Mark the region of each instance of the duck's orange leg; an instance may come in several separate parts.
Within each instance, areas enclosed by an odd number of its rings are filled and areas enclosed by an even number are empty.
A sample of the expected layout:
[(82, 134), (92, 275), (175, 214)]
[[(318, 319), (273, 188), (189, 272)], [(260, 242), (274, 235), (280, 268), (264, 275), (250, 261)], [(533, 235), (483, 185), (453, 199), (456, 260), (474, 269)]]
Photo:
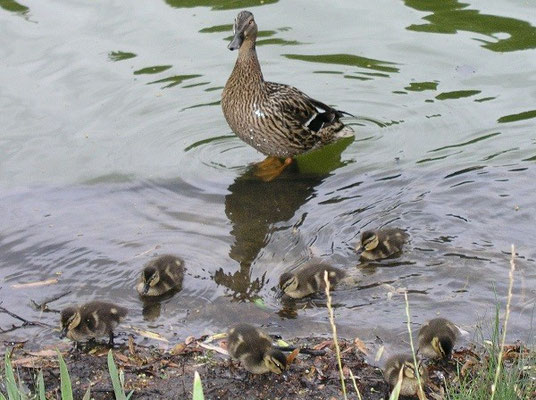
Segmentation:
[(283, 162), (280, 158), (270, 156), (261, 162), (256, 165), (255, 176), (266, 182), (270, 181), (274, 179), (281, 174), (286, 167), (292, 163), (292, 158), (286, 158)]

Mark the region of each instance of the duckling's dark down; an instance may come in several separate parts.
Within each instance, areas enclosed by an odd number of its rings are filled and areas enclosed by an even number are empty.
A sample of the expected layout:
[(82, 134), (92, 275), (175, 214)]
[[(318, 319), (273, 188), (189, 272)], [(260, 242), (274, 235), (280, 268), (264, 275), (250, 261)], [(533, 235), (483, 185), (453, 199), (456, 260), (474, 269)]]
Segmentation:
[(324, 272), (328, 271), (328, 278), (331, 289), (344, 278), (346, 277), (346, 273), (342, 270), (325, 263), (311, 263), (305, 265), (294, 272), (285, 272), (280, 276), (279, 285), (284, 294), (292, 298), (298, 299), (320, 292), (324, 292), (326, 287), (324, 279)]
[(450, 357), (455, 343), (459, 334), (459, 330), (455, 324), (444, 318), (435, 318), (424, 324), (419, 331), (418, 337), (419, 349), (419, 353), (426, 357), (433, 358), (441, 358), (445, 359)]
[(171, 255), (164, 255), (148, 262), (143, 269), (136, 288), (138, 292), (141, 296), (148, 296), (152, 297), (161, 296), (169, 292), (181, 290), (184, 276), (184, 262), (181, 258)]
[[(391, 387), (394, 387), (397, 383), (399, 379), (401, 369), (402, 371), (402, 380), (400, 394), (404, 396), (413, 396), (417, 394), (419, 385), (415, 370), (414, 360), (412, 355), (399, 354), (391, 357), (387, 361), (384, 368), (384, 377)], [(425, 367), (421, 364), (420, 360), (417, 360), (420, 378), (423, 385), (427, 380), (427, 372)]]
[(335, 109), (317, 100), (313, 99), (292, 86), (265, 81), (258, 60), (255, 45), (258, 29), (252, 13), (248, 11), (241, 11), (235, 19), (234, 28), (234, 37), (228, 47), (232, 50), (239, 50), (237, 61), (222, 93), (222, 107), (224, 115), (233, 132), (241, 139), (265, 155), (282, 158), (292, 157), (335, 141), (343, 137), (353, 136), (353, 130), (341, 122), (340, 118), (347, 113)]
[(369, 261), (384, 259), (396, 255), (401, 252), (403, 247), (409, 236), (404, 230), (397, 228), (388, 228), (375, 231), (366, 231), (362, 233), (360, 246), (356, 250), (362, 250), (361, 254), (361, 258)]
[(248, 324), (240, 324), (231, 328), (228, 333), (228, 350), (231, 357), (239, 360), (246, 370), (254, 374), (261, 374), (269, 372), (280, 374), (286, 369), (286, 357), (281, 351), (277, 350), (272, 347), (272, 339), (260, 329)]
[(118, 324), (127, 316), (127, 309), (118, 305), (110, 303), (98, 301), (94, 301), (78, 306), (70, 306), (61, 311), (61, 324), (62, 330), (61, 337), (67, 337), (76, 342), (97, 338), (105, 336), (109, 337), (109, 344), (113, 345), (114, 336), (113, 331)]

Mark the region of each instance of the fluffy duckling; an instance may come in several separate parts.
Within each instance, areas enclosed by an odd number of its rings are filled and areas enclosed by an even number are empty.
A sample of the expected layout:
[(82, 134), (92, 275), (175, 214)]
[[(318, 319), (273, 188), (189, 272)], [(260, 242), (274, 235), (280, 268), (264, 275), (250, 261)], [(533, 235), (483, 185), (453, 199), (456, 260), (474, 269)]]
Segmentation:
[(261, 374), (269, 372), (280, 374), (286, 369), (286, 356), (280, 351), (272, 348), (272, 339), (265, 333), (261, 330), (249, 324), (239, 324), (228, 331), (228, 350), (231, 357), (240, 361), (246, 370), (254, 374)]
[(439, 358), (445, 359), (450, 357), (457, 338), (460, 332), (456, 325), (448, 320), (443, 318), (437, 318), (429, 321), (420, 328), (418, 336), (419, 349), (419, 353), (426, 357), (438, 359)]
[(65, 308), (61, 313), (61, 326), (62, 328), (61, 337), (67, 337), (73, 341), (78, 342), (89, 339), (105, 336), (109, 336), (109, 344), (113, 346), (113, 338), (114, 340), (113, 330), (127, 314), (127, 309), (118, 305), (110, 303), (98, 301), (93, 301), (78, 307), (74, 306)]
[(361, 258), (372, 261), (390, 257), (402, 251), (402, 247), (407, 240), (409, 236), (404, 230), (397, 228), (390, 228), (374, 231), (366, 231), (361, 234), (361, 243), (357, 250), (362, 250)]
[(184, 262), (181, 258), (171, 255), (163, 255), (148, 262), (143, 269), (138, 283), (136, 289), (141, 296), (161, 296), (173, 290), (181, 290), (184, 276)]
[[(384, 370), (384, 376), (387, 382), (393, 387), (397, 384), (400, 375), (400, 371), (402, 371), (402, 381), (400, 394), (404, 396), (413, 396), (417, 394), (419, 386), (412, 355), (401, 355), (403, 354), (390, 357), (387, 361)], [(418, 370), (422, 384), (426, 383), (427, 378), (427, 372), (419, 360), (417, 360), (418, 366)]]
[(282, 291), (288, 296), (295, 299), (299, 299), (311, 295), (320, 291), (325, 292), (324, 272), (328, 270), (328, 277), (331, 289), (344, 278), (346, 277), (346, 272), (325, 263), (311, 263), (304, 266), (295, 272), (285, 272), (280, 276), (279, 285)]

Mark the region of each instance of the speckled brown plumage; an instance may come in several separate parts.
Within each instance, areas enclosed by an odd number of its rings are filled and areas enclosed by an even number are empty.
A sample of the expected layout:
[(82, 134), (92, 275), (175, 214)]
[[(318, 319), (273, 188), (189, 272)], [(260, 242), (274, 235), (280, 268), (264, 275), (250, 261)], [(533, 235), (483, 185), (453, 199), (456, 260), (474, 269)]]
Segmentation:
[(347, 137), (353, 135), (353, 130), (339, 121), (344, 113), (311, 98), (297, 89), (287, 85), (264, 81), (257, 55), (255, 45), (257, 33), (257, 26), (250, 11), (242, 11), (237, 16), (234, 27), (235, 36), (228, 48), (233, 49), (240, 48), (234, 69), (225, 86), (222, 96), (222, 107), (224, 115), (233, 132), (244, 141), (266, 155), (283, 158), (291, 157), (322, 146), (343, 137)]
[(286, 367), (286, 358), (281, 351), (272, 348), (272, 341), (270, 337), (260, 329), (248, 324), (240, 324), (231, 328), (228, 332), (228, 350), (231, 357), (240, 360), (243, 366), (250, 372), (256, 374), (261, 374), (269, 372), (281, 373)]
[(459, 329), (454, 323), (444, 318), (435, 318), (424, 324), (419, 331), (418, 337), (419, 347), (419, 353), (430, 358), (448, 358), (451, 354), (455, 343), (459, 334)]
[[(396, 385), (400, 376), (400, 371), (403, 370), (401, 377), (402, 381), (400, 389), (400, 395), (405, 396), (412, 396), (416, 395), (419, 389), (419, 383), (415, 371), (413, 356), (410, 354), (398, 354), (400, 355), (395, 355), (389, 358), (386, 363), (384, 369), (384, 376), (386, 381), (393, 387)], [(419, 370), (420, 379), (423, 384), (427, 383), (428, 376), (426, 370), (418, 359), (417, 363)]]
[(98, 338), (104, 336), (108, 336), (112, 345), (113, 341), (113, 329), (127, 316), (127, 309), (116, 304), (98, 301), (94, 301), (78, 306), (73, 306), (65, 308), (61, 313), (61, 326), (63, 330), (63, 335), (74, 341), (81, 341), (93, 338)]
[(361, 244), (360, 249), (362, 249), (361, 258), (365, 260), (378, 260), (388, 258), (399, 254), (402, 250), (404, 245), (410, 236), (403, 230), (398, 228), (388, 228), (375, 231), (366, 231), (361, 234)]
[(342, 270), (325, 263), (320, 263), (314, 262), (303, 266), (294, 272), (286, 272), (281, 275), (279, 285), (283, 292), (288, 296), (292, 298), (302, 298), (318, 292), (324, 292), (326, 287), (324, 279), (324, 272), (328, 270), (328, 279), (332, 288), (339, 282), (346, 277), (346, 273)]

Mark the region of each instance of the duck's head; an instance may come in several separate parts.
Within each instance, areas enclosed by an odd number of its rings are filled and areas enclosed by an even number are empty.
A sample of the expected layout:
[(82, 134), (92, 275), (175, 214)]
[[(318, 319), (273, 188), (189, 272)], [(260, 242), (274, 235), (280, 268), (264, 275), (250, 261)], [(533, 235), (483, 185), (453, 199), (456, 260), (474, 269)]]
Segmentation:
[(252, 13), (244, 10), (239, 13), (235, 19), (233, 29), (234, 37), (227, 47), (231, 50), (236, 50), (240, 48), (245, 40), (250, 40), (254, 42), (256, 38), (258, 30), (257, 25), (255, 21)]
[(366, 251), (371, 251), (375, 249), (378, 245), (379, 241), (378, 237), (376, 233), (372, 231), (366, 231), (362, 233), (361, 238), (361, 244), (360, 249), (364, 249)]
[(451, 354), (454, 344), (452, 340), (448, 337), (435, 336), (432, 340), (431, 344), (433, 349), (439, 357), (443, 358), (447, 358)]
[(298, 286), (298, 281), (297, 276), (291, 273), (287, 272), (285, 272), (280, 276), (279, 285), (282, 292), (287, 293), (287, 292), (296, 290)]
[(286, 368), (287, 362), (286, 356), (279, 350), (271, 349), (265, 354), (264, 359), (265, 364), (272, 373), (280, 374), (284, 372)]
[(80, 324), (81, 320), (81, 316), (79, 310), (75, 307), (68, 307), (61, 311), (61, 328), (62, 328), (60, 336), (62, 338), (66, 336), (68, 331), (76, 328)]
[(144, 282), (142, 293), (144, 295), (146, 295), (151, 287), (154, 287), (160, 280), (160, 276), (159, 272), (156, 268), (149, 266), (144, 269), (142, 273), (143, 275), (143, 284)]

